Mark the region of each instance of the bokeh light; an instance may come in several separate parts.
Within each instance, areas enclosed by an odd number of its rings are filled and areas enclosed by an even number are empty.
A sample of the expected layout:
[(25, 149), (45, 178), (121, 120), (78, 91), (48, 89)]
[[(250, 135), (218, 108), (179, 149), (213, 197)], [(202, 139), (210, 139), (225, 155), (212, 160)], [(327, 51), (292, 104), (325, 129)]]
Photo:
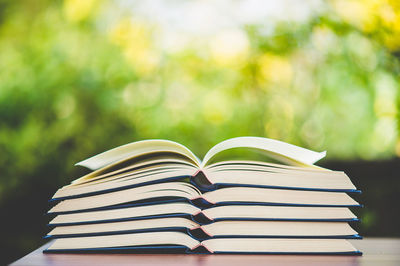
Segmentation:
[[(380, 161), (400, 157), (399, 111), (400, 2), (392, 0), (270, 1), (255, 0), (219, 1), (138, 1), (118, 0), (12, 1), (0, 0), (0, 210), (16, 217), (42, 215), (48, 206), (44, 203), (56, 189), (80, 175), (83, 170), (74, 168), (74, 163), (99, 152), (136, 140), (155, 138), (171, 139), (188, 146), (201, 158), (212, 145), (227, 138), (246, 135), (270, 137), (320, 151), (328, 150), (327, 160), (350, 161)], [(30, 225), (10, 220), (2, 228), (18, 227), (19, 233), (10, 230), (3, 234), (9, 253), (17, 256), (38, 244), (45, 228), (37, 229), (39, 224), (47, 224), (42, 217)], [(366, 218), (364, 236), (380, 227), (379, 214), (372, 208), (366, 208), (361, 216)]]

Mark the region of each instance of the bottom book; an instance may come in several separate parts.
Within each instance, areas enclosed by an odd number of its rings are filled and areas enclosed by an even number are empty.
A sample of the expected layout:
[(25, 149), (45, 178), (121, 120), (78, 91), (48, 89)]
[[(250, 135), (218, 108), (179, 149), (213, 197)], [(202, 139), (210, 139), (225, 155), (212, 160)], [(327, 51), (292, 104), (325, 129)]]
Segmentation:
[(132, 253), (192, 253), (237, 254), (318, 254), (341, 255), (359, 255), (363, 254), (350, 244), (346, 239), (309, 239), (303, 238), (299, 239), (295, 238), (215, 238), (199, 241), (182, 232), (148, 232), (146, 233), (81, 237), (63, 238), (57, 239), (43, 252), (48, 253), (73, 253), (110, 252), (123, 253), (127, 252)]

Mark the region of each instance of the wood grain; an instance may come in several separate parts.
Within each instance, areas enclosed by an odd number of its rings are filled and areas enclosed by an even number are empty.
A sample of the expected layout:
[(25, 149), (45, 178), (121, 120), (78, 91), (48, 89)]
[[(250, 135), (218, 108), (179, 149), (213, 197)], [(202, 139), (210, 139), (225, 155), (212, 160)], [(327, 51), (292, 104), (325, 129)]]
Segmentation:
[(72, 266), (79, 265), (178, 265), (194, 265), (199, 266), (224, 265), (256, 265), (260, 264), (265, 265), (333, 265), (337, 266), (342, 265), (400, 265), (400, 239), (378, 238), (367, 238), (363, 240), (355, 240), (351, 242), (365, 254), (362, 256), (329, 256), (287, 255), (148, 255), (126, 254), (43, 254), (42, 251), (49, 245), (47, 244), (41, 247), (12, 264), (13, 266), (22, 265), (26, 266), (35, 265), (50, 265), (55, 266), (68, 265)]

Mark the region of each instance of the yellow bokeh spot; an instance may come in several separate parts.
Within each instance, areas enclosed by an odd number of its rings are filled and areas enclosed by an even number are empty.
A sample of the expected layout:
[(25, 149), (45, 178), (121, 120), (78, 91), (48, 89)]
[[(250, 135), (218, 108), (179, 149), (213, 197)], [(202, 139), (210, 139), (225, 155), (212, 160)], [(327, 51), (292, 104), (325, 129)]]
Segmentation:
[[(384, 43), (391, 51), (397, 51), (400, 46), (400, 37), (399, 35), (389, 34), (385, 33), (383, 37)], [(399, 33), (400, 35), (400, 30)]]
[(383, 5), (381, 9), (380, 7), (379, 13), (383, 23), (386, 26), (390, 26), (390, 27), (396, 24), (396, 20), (398, 20), (398, 17), (393, 9), (390, 5)]
[(291, 64), (287, 58), (271, 54), (263, 54), (259, 59), (259, 63), (261, 78), (261, 82), (265, 81), (270, 82), (276, 83), (284, 86), (289, 84), (292, 80), (293, 72)]
[(211, 53), (213, 57), (217, 64), (224, 65), (228, 65), (230, 64), (237, 65), (237, 63), (245, 59), (248, 54), (249, 48), (249, 41), (246, 34), (242, 30), (236, 29), (238, 30), (228, 30), (220, 33), (211, 40), (210, 45)]
[(396, 0), (334, 0), (332, 2), (335, 10), (343, 20), (351, 24), (368, 33), (376, 31), (380, 31), (383, 32), (383, 41), (388, 48), (392, 50), (397, 50), (400, 46), (400, 2)]
[(66, 17), (69, 21), (74, 22), (78, 22), (83, 20), (89, 17), (98, 2), (98, 0), (65, 0), (64, 3), (63, 10)]
[(333, 6), (339, 15), (345, 21), (359, 28), (369, 32), (373, 30), (376, 25), (375, 16), (379, 3), (378, 1), (372, 0), (361, 1), (355, 0), (337, 0), (333, 2)]
[(129, 19), (123, 19), (110, 31), (110, 40), (122, 49), (127, 60), (138, 71), (142, 74), (147, 74), (152, 72), (158, 66), (159, 60), (159, 55), (157, 51), (152, 45), (153, 41), (151, 37), (151, 31), (144, 23), (134, 22)]
[(386, 30), (383, 36), (383, 40), (386, 46), (391, 50), (397, 50), (400, 46), (400, 8), (399, 3), (395, 1), (391, 1), (390, 4), (383, 5), (379, 10), (378, 16), (380, 17), (381, 21)]
[(391, 117), (395, 117), (397, 113), (397, 110), (396, 105), (393, 99), (381, 97), (377, 97), (377, 98), (374, 103), (374, 110), (375, 114), (379, 117), (385, 117), (383, 116)]

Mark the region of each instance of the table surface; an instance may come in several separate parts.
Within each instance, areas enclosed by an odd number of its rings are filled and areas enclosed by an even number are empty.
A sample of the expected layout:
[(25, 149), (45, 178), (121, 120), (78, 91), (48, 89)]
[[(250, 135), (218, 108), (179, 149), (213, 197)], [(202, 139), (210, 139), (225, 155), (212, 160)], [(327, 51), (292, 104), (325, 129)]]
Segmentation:
[(382, 238), (366, 238), (362, 240), (351, 240), (352, 244), (364, 253), (363, 256), (358, 256), (296, 255), (223, 255), (187, 254), (178, 255), (174, 254), (150, 254), (82, 254), (43, 254), (42, 252), (49, 244), (49, 243), (41, 247), (12, 264), (13, 266), (22, 265), (26, 266), (33, 265), (51, 265), (55, 266), (62, 265), (153, 265), (194, 265), (198, 266), (217, 265), (251, 265), (255, 264), (272, 265), (343, 265), (400, 265), (400, 239)]

